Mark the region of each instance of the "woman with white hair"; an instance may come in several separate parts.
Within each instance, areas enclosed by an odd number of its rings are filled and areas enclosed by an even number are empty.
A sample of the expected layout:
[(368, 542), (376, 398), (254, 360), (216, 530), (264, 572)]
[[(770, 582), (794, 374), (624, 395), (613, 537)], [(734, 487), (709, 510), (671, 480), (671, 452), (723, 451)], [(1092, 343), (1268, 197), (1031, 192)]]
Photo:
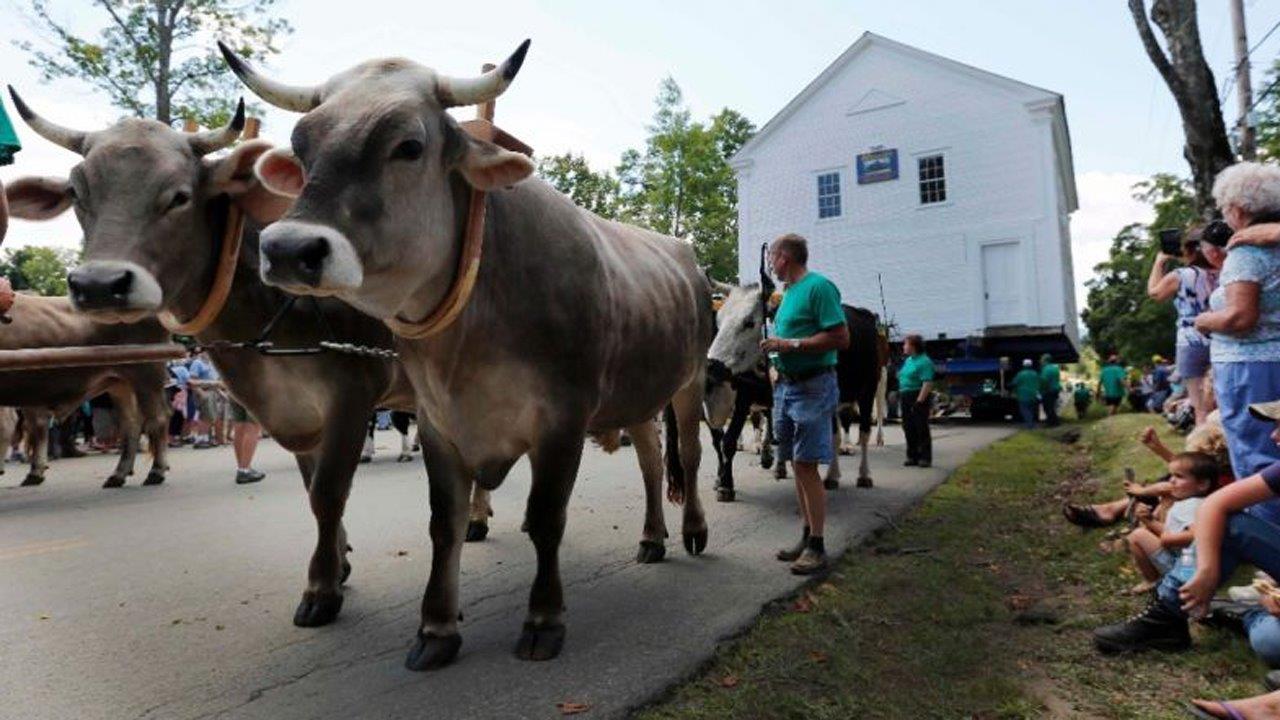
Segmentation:
[[(1280, 450), (1269, 438), (1271, 426), (1248, 415), (1248, 404), (1280, 399), (1280, 248), (1241, 244), (1230, 250), (1219, 275), (1219, 286), (1210, 297), (1210, 311), (1197, 316), (1194, 329), (1211, 336), (1210, 356), (1214, 374), (1214, 387), (1226, 435), (1234, 476), (1249, 477), (1280, 460)], [(1222, 171), (1214, 181), (1213, 196), (1227, 224), (1235, 232), (1251, 226), (1255, 220), (1280, 216), (1280, 167), (1244, 161)], [(1254, 512), (1274, 522), (1280, 522), (1280, 507), (1270, 502)]]

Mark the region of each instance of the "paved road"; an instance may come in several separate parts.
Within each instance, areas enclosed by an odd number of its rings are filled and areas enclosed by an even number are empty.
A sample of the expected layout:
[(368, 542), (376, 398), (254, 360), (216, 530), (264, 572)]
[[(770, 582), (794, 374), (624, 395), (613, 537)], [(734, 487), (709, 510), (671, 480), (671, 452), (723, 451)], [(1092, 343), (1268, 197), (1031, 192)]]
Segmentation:
[[(12, 463), (0, 480), (0, 717), (17, 719), (360, 718), (558, 718), (557, 701), (588, 703), (591, 718), (619, 716), (695, 670), (722, 638), (750, 622), (765, 603), (799, 585), (771, 555), (797, 534), (792, 484), (775, 481), (747, 455), (738, 456), (738, 503), (717, 504), (708, 488), (714, 462), (708, 449), (701, 480), (711, 528), (707, 555), (690, 559), (674, 536), (662, 565), (638, 566), (633, 561), (644, 509), (638, 471), (629, 447), (610, 457), (590, 448), (571, 505), (562, 558), (569, 630), (564, 653), (554, 662), (530, 664), (512, 657), (534, 568), (533, 548), (517, 528), (530, 477), (526, 462), (519, 463), (495, 497), (496, 516), (489, 539), (463, 552), (463, 651), (456, 665), (434, 674), (408, 673), (401, 665), (414, 633), (429, 563), (425, 477), (420, 462), (399, 465), (392, 460), (399, 439), (391, 432), (379, 436), (380, 459), (360, 468), (347, 515), (354, 569), (340, 621), (323, 629), (296, 629), (289, 620), (301, 592), (315, 529), (290, 455), (266, 441), (258, 457), (269, 478), (258, 486), (234, 487), (230, 450), (176, 451), (168, 484), (158, 488), (99, 489), (112, 461), (102, 456), (53, 463), (45, 487), (16, 488), (24, 472)], [(936, 465), (932, 470), (902, 469), (901, 434), (891, 427), (888, 448), (871, 452), (876, 490), (843, 489), (833, 495), (827, 546), (837, 553), (927, 492), (971, 452), (1008, 433), (1003, 429), (959, 426), (936, 429)], [(679, 512), (668, 507), (668, 526), (678, 532)]]

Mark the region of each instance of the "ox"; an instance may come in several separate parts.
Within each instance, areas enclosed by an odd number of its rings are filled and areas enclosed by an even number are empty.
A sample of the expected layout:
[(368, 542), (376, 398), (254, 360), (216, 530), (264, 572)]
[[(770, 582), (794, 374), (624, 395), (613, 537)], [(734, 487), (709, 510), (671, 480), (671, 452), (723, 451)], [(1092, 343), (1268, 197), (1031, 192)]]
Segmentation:
[[(23, 410), (23, 425), (29, 439), (30, 471), (21, 485), (37, 485), (43, 482), (47, 467), (48, 417), (65, 418), (88, 398), (105, 392), (111, 396), (119, 413), (122, 449), (117, 465), (102, 487), (119, 488), (133, 472), (141, 435), (145, 431), (153, 461), (143, 485), (163, 484), (167, 470), (167, 425), (170, 413), (164, 390), (168, 375), (164, 363), (155, 362), (0, 372), (0, 406), (18, 407)], [(96, 345), (142, 344), (168, 341), (168, 335), (156, 320), (132, 326), (100, 326), (75, 313), (69, 300), (63, 297), (43, 297), (17, 294), (8, 314), (13, 323), (0, 325), (0, 350)]]
[(305, 113), (293, 131), (291, 152), (279, 149), (261, 157), (254, 170), (266, 185), (299, 197), (287, 216), (264, 232), (261, 245), (263, 279), (295, 293), (338, 297), (403, 329), (435, 311), (449, 294), (459, 263), (472, 189), (488, 192), (482, 258), (471, 293), (461, 312), (432, 336), (396, 342), (417, 396), (419, 429), (430, 484), (432, 563), (417, 639), (405, 662), (411, 670), (435, 669), (454, 660), (460, 647), (458, 576), (471, 484), (496, 489), (517, 459), (528, 453), (533, 475), (525, 518), (538, 561), (528, 611), (515, 651), (519, 659), (544, 660), (559, 655), (565, 634), (558, 550), (587, 432), (612, 437), (625, 428), (636, 448), (649, 494), (659, 492), (663, 469), (655, 416), (671, 403), (678, 461), (667, 465), (684, 503), (682, 534), (687, 551), (700, 554), (707, 541), (706, 523), (697, 492), (700, 408), (706, 350), (714, 334), (710, 290), (686, 242), (600, 218), (579, 208), (545, 182), (527, 179), (534, 167), (527, 157), (465, 134), (445, 108), (490, 102), (509, 86), (524, 59), (528, 41), (500, 66), (476, 78), (452, 78), (405, 59), (368, 61), (315, 87), (290, 87), (264, 77), (224, 46), (227, 63), (256, 94), (274, 105)]
[[(720, 286), (726, 297), (717, 317), (717, 335), (709, 351), (706, 394), (706, 416), (714, 428), (729, 423), (721, 447), (723, 459), (718, 474), (717, 498), (730, 502), (735, 496), (732, 468), (733, 444), (753, 403), (772, 405), (772, 397), (762, 370), (765, 360), (759, 346), (768, 312), (767, 305), (774, 286), (762, 273), (762, 283), (742, 287)], [(850, 346), (838, 353), (837, 375), (842, 411), (857, 405), (859, 424), (860, 467), (857, 487), (872, 488), (867, 451), (874, 417), (882, 418), (885, 369), (888, 357), (888, 345), (878, 331), (876, 316), (869, 311), (845, 305), (844, 310), (850, 333)], [(841, 476), (838, 453), (829, 468), (824, 484), (829, 489), (835, 489)], [(833, 430), (839, 448), (840, 420), (833, 417)], [(776, 477), (785, 477), (785, 463), (778, 461)]]

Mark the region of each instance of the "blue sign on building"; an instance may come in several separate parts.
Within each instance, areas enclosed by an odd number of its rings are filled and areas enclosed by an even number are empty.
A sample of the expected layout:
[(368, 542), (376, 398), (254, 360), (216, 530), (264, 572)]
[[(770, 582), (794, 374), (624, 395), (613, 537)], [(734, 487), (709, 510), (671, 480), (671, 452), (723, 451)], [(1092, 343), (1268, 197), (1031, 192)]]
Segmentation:
[(881, 149), (857, 155), (857, 181), (859, 185), (894, 180), (898, 178), (899, 171), (898, 164), (898, 154), (896, 149)]

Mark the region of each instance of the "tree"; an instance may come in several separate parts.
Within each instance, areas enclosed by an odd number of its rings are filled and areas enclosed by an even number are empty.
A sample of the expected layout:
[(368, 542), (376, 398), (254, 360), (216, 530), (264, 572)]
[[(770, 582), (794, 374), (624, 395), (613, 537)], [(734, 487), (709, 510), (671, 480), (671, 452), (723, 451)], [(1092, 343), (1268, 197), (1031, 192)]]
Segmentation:
[(205, 126), (225, 125), (242, 93), (238, 84), (213, 45), (214, 38), (222, 40), (246, 57), (257, 57), (278, 52), (275, 40), (293, 31), (286, 20), (269, 15), (279, 0), (93, 0), (108, 23), (96, 38), (81, 37), (55, 18), (48, 0), (29, 0), (33, 17), (50, 34), (50, 49), (42, 49), (28, 41), (15, 41), (15, 45), (31, 54), (30, 64), (40, 71), (45, 80), (72, 78), (82, 80), (107, 94), (112, 104), (137, 117), (151, 117), (171, 126), (176, 118), (190, 118)]
[(0, 276), (8, 278), (14, 290), (28, 290), (44, 296), (65, 296), (68, 292), (66, 277), (70, 268), (78, 264), (79, 253), (74, 250), (42, 246), (25, 246), (20, 248), (7, 250), (4, 258), (0, 263)]
[(1280, 60), (1275, 60), (1266, 76), (1264, 90), (1255, 100), (1257, 118), (1255, 128), (1258, 157), (1260, 161), (1275, 161), (1280, 159)]
[(1196, 208), (1199, 214), (1206, 217), (1212, 212), (1214, 205), (1211, 194), (1213, 180), (1220, 171), (1234, 162), (1234, 156), (1228, 140), (1218, 98), (1215, 78), (1204, 56), (1198, 29), (1195, 0), (1153, 0), (1150, 17), (1164, 36), (1167, 53), (1160, 45), (1147, 19), (1144, 0), (1129, 0), (1129, 7), (1146, 53), (1170, 90), (1179, 109), (1184, 129), (1184, 156), (1191, 168)]
[(537, 164), (537, 173), (572, 199), (575, 204), (608, 219), (618, 219), (620, 211), (620, 185), (616, 177), (608, 171), (598, 173), (592, 170), (583, 156), (579, 154), (565, 153), (540, 159)]

